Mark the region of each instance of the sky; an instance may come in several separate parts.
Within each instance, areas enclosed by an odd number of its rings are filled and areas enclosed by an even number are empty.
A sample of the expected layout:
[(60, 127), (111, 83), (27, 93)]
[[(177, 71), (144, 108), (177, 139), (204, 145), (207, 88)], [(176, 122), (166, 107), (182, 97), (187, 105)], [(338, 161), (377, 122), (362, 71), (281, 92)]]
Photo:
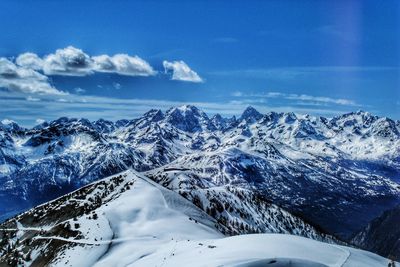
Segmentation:
[(112, 120), (136, 118), (153, 107), (166, 110), (170, 107), (192, 103), (209, 114), (219, 113), (225, 116), (239, 115), (249, 104), (264, 113), (269, 111), (306, 113), (314, 115), (330, 117), (346, 112), (365, 110), (377, 115), (400, 119), (400, 1), (234, 1), (70, 1), (29, 1), (1, 0), (0, 5), (0, 121), (6, 122), (12, 120), (28, 127), (63, 116), (93, 119), (102, 118)]

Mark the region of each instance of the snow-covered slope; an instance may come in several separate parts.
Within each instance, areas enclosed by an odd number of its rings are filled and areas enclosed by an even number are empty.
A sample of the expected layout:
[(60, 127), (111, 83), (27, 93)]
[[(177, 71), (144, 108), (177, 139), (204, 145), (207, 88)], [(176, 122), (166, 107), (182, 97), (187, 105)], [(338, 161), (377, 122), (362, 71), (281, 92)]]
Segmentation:
[(302, 233), (288, 228), (299, 223), (285, 221), (267, 223), (261, 215), (268, 210), (272, 213), (276, 206), (282, 207), (330, 233), (347, 238), (385, 210), (400, 204), (400, 122), (371, 115), (367, 112), (354, 112), (331, 118), (316, 117), (291, 113), (274, 113), (261, 114), (252, 108), (247, 108), (239, 118), (224, 118), (218, 115), (210, 118), (205, 113), (193, 106), (172, 107), (169, 111), (151, 110), (138, 119), (113, 122), (102, 120), (91, 122), (85, 119), (63, 118), (28, 129), (12, 124), (0, 126), (0, 218), (48, 201), (97, 180), (131, 168), (137, 171), (144, 172), (155, 181), (181, 194), (208, 212), (228, 228), (233, 224), (243, 224), (243, 233), (266, 232)]
[(225, 237), (220, 231), (225, 229), (218, 222), (175, 192), (166, 189), (134, 171), (128, 171), (94, 183), (72, 193), (28, 211), (0, 225), (0, 266), (11, 266), (117, 266), (258, 266), (272, 264), (279, 266), (386, 266), (388, 261), (384, 258), (368, 252), (291, 235), (259, 234)]
[(196, 266), (200, 267), (213, 266), (258, 267), (258, 266), (325, 267), (331, 266), (334, 267), (372, 267), (387, 266), (388, 260), (372, 253), (347, 247), (329, 244), (296, 236), (277, 234), (254, 234), (207, 240), (194, 240), (190, 242), (177, 242), (173, 247), (173, 254), (170, 253), (170, 247), (165, 247), (156, 254), (145, 258), (140, 262), (127, 266), (159, 266), (158, 262), (162, 259), (163, 255), (167, 255), (167, 261), (163, 266)]
[[(92, 266), (97, 260), (105, 266), (116, 266), (108, 262), (117, 259), (122, 266), (126, 257), (125, 261), (135, 261), (147, 254), (151, 254), (161, 245), (177, 240), (223, 237), (218, 230), (216, 221), (178, 194), (164, 188), (133, 171), (128, 171), (86, 186), (72, 193), (35, 208), (4, 222), (0, 227), (0, 262), (14, 262), (20, 259), (28, 260), (32, 266), (40, 266), (44, 263), (51, 262), (51, 266)], [(135, 247), (134, 251), (126, 249), (131, 246)]]

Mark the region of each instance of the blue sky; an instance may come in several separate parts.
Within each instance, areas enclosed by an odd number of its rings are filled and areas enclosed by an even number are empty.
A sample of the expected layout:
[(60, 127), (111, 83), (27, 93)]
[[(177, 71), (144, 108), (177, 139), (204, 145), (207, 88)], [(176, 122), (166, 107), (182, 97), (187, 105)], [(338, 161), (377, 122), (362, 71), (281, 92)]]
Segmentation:
[(262, 111), (290, 111), (328, 116), (361, 109), (380, 115), (400, 119), (400, 1), (109, 1), (14, 1), (2, 0), (0, 4), (0, 16), (2, 20), (0, 39), (0, 119), (11, 119), (29, 127), (43, 120), (51, 120), (61, 116), (115, 119), (136, 117), (151, 108), (166, 109), (172, 105), (195, 104), (210, 114), (217, 112), (227, 116), (240, 114), (246, 106), (251, 105)]

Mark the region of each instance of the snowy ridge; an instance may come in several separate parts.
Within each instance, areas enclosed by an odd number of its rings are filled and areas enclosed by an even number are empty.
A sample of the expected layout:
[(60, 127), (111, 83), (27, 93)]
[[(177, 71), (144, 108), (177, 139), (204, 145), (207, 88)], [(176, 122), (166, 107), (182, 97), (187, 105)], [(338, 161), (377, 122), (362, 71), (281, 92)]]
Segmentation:
[[(30, 210), (1, 224), (0, 264), (7, 266), (101, 266), (254, 266), (261, 263), (289, 263), (295, 266), (386, 266), (387, 260), (372, 253), (337, 245), (325, 243), (289, 235), (264, 234), (245, 235), (225, 238), (220, 232), (223, 228), (211, 217), (175, 192), (166, 189), (133, 171), (128, 171), (91, 184), (60, 198)], [(303, 253), (308, 250), (313, 253)]]

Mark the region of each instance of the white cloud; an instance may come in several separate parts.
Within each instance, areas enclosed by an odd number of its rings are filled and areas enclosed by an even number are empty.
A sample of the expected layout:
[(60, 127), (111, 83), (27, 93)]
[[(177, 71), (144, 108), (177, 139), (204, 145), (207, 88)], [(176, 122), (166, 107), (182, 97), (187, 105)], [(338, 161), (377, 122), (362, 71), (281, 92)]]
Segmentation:
[(0, 58), (0, 87), (5, 88), (11, 91), (17, 91), (25, 93), (50, 94), (61, 95), (65, 95), (66, 93), (59, 90), (52, 86), (49, 82), (48, 77), (32, 69), (17, 66), (12, 62), (5, 58)]
[(25, 99), (28, 101), (36, 102), (42, 100), (40, 98), (32, 97), (33, 96), (29, 96)]
[(73, 90), (78, 94), (80, 94), (86, 92), (86, 90), (82, 88), (78, 87)]
[(232, 96), (237, 97), (246, 97), (259, 98), (257, 99), (264, 98), (277, 98), (289, 100), (304, 101), (300, 103), (303, 105), (308, 104), (312, 105), (319, 104), (334, 104), (346, 106), (361, 106), (352, 100), (339, 98), (334, 98), (322, 96), (314, 96), (303, 94), (290, 94), (278, 92), (271, 92), (255, 94), (246, 94), (242, 92), (238, 91), (232, 94)]
[(79, 76), (84, 76), (92, 74), (95, 72), (114, 73), (121, 75), (134, 76), (151, 76), (157, 73), (148, 62), (137, 56), (130, 56), (126, 54), (118, 54), (111, 56), (107, 55), (91, 56), (79, 49), (72, 46), (61, 49), (57, 49), (55, 53), (47, 55), (42, 58), (35, 54), (30, 52), (19, 55), (16, 60), (16, 64), (22, 67), (41, 71), (46, 75)]
[(319, 75), (351, 73), (357, 73), (394, 71), (398, 71), (400, 69), (398, 67), (388, 66), (311, 66), (307, 67), (293, 67), (271, 68), (249, 69), (225, 70), (209, 72), (209, 74), (219, 76), (240, 76), (250, 78), (264, 79), (277, 80), (291, 80), (301, 78), (305, 78), (314, 75)]
[(185, 63), (186, 62), (180, 61), (175, 61), (171, 62), (167, 61), (163, 61), (163, 65), (166, 73), (172, 72), (172, 80), (177, 80), (182, 81), (193, 82), (198, 83), (203, 82), (202, 78)]
[(313, 101), (320, 102), (337, 104), (341, 105), (354, 106), (358, 106), (354, 101), (346, 99), (341, 99), (325, 97), (320, 97), (305, 95), (303, 94), (301, 95), (292, 94), (286, 97), (289, 99), (293, 99), (307, 101)]
[[(57, 89), (51, 83), (48, 76), (54, 75), (69, 76), (83, 76), (90, 75), (97, 72), (106, 73), (114, 73), (119, 75), (134, 76), (152, 76), (158, 74), (149, 63), (137, 56), (132, 56), (125, 54), (90, 56), (80, 49), (70, 46), (62, 49), (58, 49), (53, 53), (41, 57), (34, 53), (29, 52), (21, 54), (14, 61), (4, 58), (0, 58), (0, 87), (12, 91), (30, 94), (45, 94), (66, 95), (67, 93)], [(182, 61), (173, 61), (175, 62), (163, 61), (165, 72), (172, 73), (172, 80), (176, 80), (194, 82), (203, 82), (199, 75), (191, 69), (187, 64)], [(85, 91), (80, 88), (76, 88), (75, 93), (79, 94)], [(36, 100), (34, 97), (29, 96), (25, 99), (31, 102)], [(116, 89), (122, 88), (120, 84), (116, 83), (112, 86)]]
[(265, 95), (267, 97), (279, 97), (290, 100), (297, 100), (304, 101), (317, 102), (331, 104), (335, 104), (349, 106), (360, 106), (353, 101), (353, 100), (337, 98), (333, 98), (320, 96), (314, 96), (303, 94), (287, 94), (276, 92), (270, 92)]
[(232, 96), (236, 97), (240, 97), (244, 95), (243, 93), (239, 91), (236, 91), (232, 93)]
[(39, 56), (33, 53), (27, 52), (29, 53), (25, 53), (18, 56), (16, 60), (16, 64), (22, 67), (29, 68), (35, 70), (41, 70), (43, 67), (44, 62), (43, 61)]
[(122, 87), (120, 83), (114, 82), (113, 85), (114, 88), (118, 90), (122, 88), (120, 87)]
[(285, 95), (279, 92), (269, 92), (265, 95), (268, 97), (284, 97)]
[(90, 57), (80, 49), (70, 46), (66, 48), (62, 49), (57, 49), (55, 53), (48, 55), (44, 58), (43, 71), (47, 75), (54, 75), (77, 76), (84, 76), (93, 73), (93, 63)]
[(94, 70), (100, 72), (112, 73), (116, 73), (121, 75), (134, 76), (151, 76), (157, 74), (150, 65), (149, 63), (137, 56), (130, 56), (126, 54), (117, 54), (113, 56), (103, 55), (91, 57), (94, 63)]

